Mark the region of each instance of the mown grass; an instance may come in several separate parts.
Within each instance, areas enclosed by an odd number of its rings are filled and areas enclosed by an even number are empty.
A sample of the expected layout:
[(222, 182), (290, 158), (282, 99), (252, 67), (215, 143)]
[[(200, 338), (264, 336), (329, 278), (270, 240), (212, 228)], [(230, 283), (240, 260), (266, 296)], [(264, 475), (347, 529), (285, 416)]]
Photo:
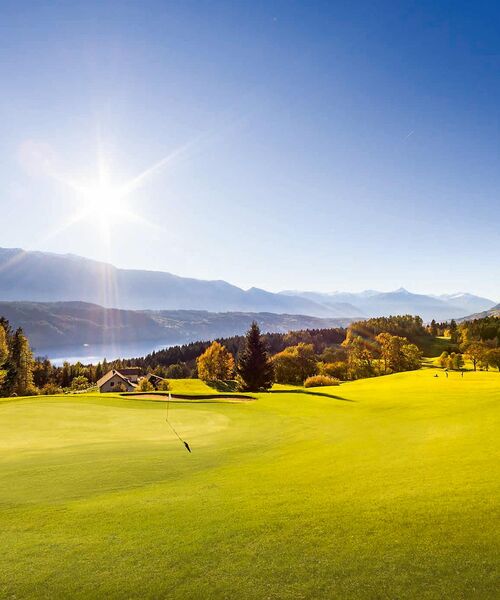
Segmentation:
[[(0, 557), (0, 597), (5, 598), (400, 598), (498, 598), (498, 433), (500, 374), (477, 372), (434, 378), (432, 369), (343, 384), (339, 387), (317, 389), (318, 395), (281, 389), (271, 394), (260, 394), (257, 401), (238, 403), (177, 403), (170, 406), (170, 420), (194, 450), (189, 455), (165, 425), (165, 404), (109, 395), (42, 397), (0, 401), (0, 494), (2, 550)], [(197, 393), (193, 389), (178, 381), (176, 392)]]

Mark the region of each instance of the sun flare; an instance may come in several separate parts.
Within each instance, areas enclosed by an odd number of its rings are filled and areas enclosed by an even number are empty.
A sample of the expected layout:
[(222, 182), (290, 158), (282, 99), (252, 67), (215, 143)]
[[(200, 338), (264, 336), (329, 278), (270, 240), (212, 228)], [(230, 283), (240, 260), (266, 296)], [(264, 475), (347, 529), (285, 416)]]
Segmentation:
[(150, 221), (134, 209), (132, 199), (146, 182), (156, 176), (175, 161), (186, 156), (199, 138), (176, 149), (148, 167), (134, 177), (117, 181), (112, 175), (109, 166), (109, 158), (105, 155), (99, 143), (97, 153), (97, 168), (93, 179), (83, 180), (56, 170), (49, 170), (48, 175), (72, 193), (72, 201), (76, 203), (75, 211), (57, 227), (48, 233), (46, 240), (56, 236), (71, 227), (78, 224), (93, 225), (99, 230), (102, 240), (109, 244), (117, 222), (127, 222), (134, 225), (139, 224), (157, 232), (164, 230), (161, 225)]
[(121, 212), (128, 212), (123, 195), (120, 193), (120, 189), (106, 183), (98, 183), (83, 188), (81, 194), (85, 212), (99, 220), (110, 217), (119, 217)]

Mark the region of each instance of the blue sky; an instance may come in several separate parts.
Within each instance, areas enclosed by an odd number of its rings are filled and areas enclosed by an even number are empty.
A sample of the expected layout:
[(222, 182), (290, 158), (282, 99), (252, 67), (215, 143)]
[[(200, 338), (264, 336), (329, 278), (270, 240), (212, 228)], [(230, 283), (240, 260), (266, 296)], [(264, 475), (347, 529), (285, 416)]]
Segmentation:
[[(110, 261), (123, 267), (167, 270), (185, 276), (226, 280), (246, 288), (331, 290), (392, 289), (402, 286), (420, 292), (472, 291), (500, 299), (499, 157), (500, 75), (500, 8), (489, 2), (89, 2), (1, 2), (0, 41), (0, 200), (3, 246), (67, 252)], [(86, 189), (95, 188), (99, 164), (106, 164), (112, 190), (169, 156), (125, 196), (96, 215), (96, 198), (85, 208), (89, 196), (75, 192), (73, 182)]]

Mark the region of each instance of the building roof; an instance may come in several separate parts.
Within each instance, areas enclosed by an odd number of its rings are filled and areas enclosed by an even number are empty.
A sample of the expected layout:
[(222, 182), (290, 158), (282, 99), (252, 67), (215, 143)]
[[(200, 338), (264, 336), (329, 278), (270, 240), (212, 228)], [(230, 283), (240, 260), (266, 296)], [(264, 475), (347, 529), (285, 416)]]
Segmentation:
[(120, 374), (125, 375), (123, 376), (132, 375), (139, 375), (142, 368), (138, 367), (125, 367), (127, 368), (123, 368), (119, 369)]
[(148, 373), (144, 378), (148, 381), (153, 381), (151, 380), (157, 381), (161, 381), (165, 379), (153, 373)]
[(120, 378), (126, 383), (134, 387), (136, 385), (124, 376), (121, 371), (116, 370), (112, 369), (97, 381), (97, 386), (100, 387), (106, 383), (108, 381), (114, 376), (118, 376)]

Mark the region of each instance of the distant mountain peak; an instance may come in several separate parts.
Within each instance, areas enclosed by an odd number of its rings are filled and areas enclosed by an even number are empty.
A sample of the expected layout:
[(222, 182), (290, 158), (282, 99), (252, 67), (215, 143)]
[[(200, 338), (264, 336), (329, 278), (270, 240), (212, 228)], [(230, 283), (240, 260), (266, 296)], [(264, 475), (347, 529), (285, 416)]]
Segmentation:
[[(111, 308), (132, 309), (208, 310), (214, 312), (267, 312), (275, 314), (296, 314), (332, 318), (354, 316), (341, 314), (333, 308), (298, 296), (285, 296), (255, 288), (246, 291), (223, 280), (213, 281), (184, 277), (161, 271), (117, 268), (110, 264), (73, 255), (0, 248), (0, 300), (11, 301), (51, 302), (62, 301), (83, 301)], [(113, 285), (102, 285), (107, 279), (112, 280)]]
[[(255, 287), (245, 290), (222, 280), (211, 281), (179, 276), (167, 272), (117, 268), (109, 264), (78, 256), (0, 248), (0, 300), (38, 302), (77, 301), (89, 302), (110, 308), (145, 310), (193, 310), (217, 312), (264, 312), (276, 314), (293, 314), (333, 318), (361, 318), (405, 314), (420, 315), (425, 321), (458, 318), (490, 309), (497, 303), (465, 292), (438, 296), (412, 293), (403, 287), (391, 292), (364, 291), (360, 292), (331, 292), (297, 291), (274, 293)], [(102, 285), (109, 280), (113, 285)]]

